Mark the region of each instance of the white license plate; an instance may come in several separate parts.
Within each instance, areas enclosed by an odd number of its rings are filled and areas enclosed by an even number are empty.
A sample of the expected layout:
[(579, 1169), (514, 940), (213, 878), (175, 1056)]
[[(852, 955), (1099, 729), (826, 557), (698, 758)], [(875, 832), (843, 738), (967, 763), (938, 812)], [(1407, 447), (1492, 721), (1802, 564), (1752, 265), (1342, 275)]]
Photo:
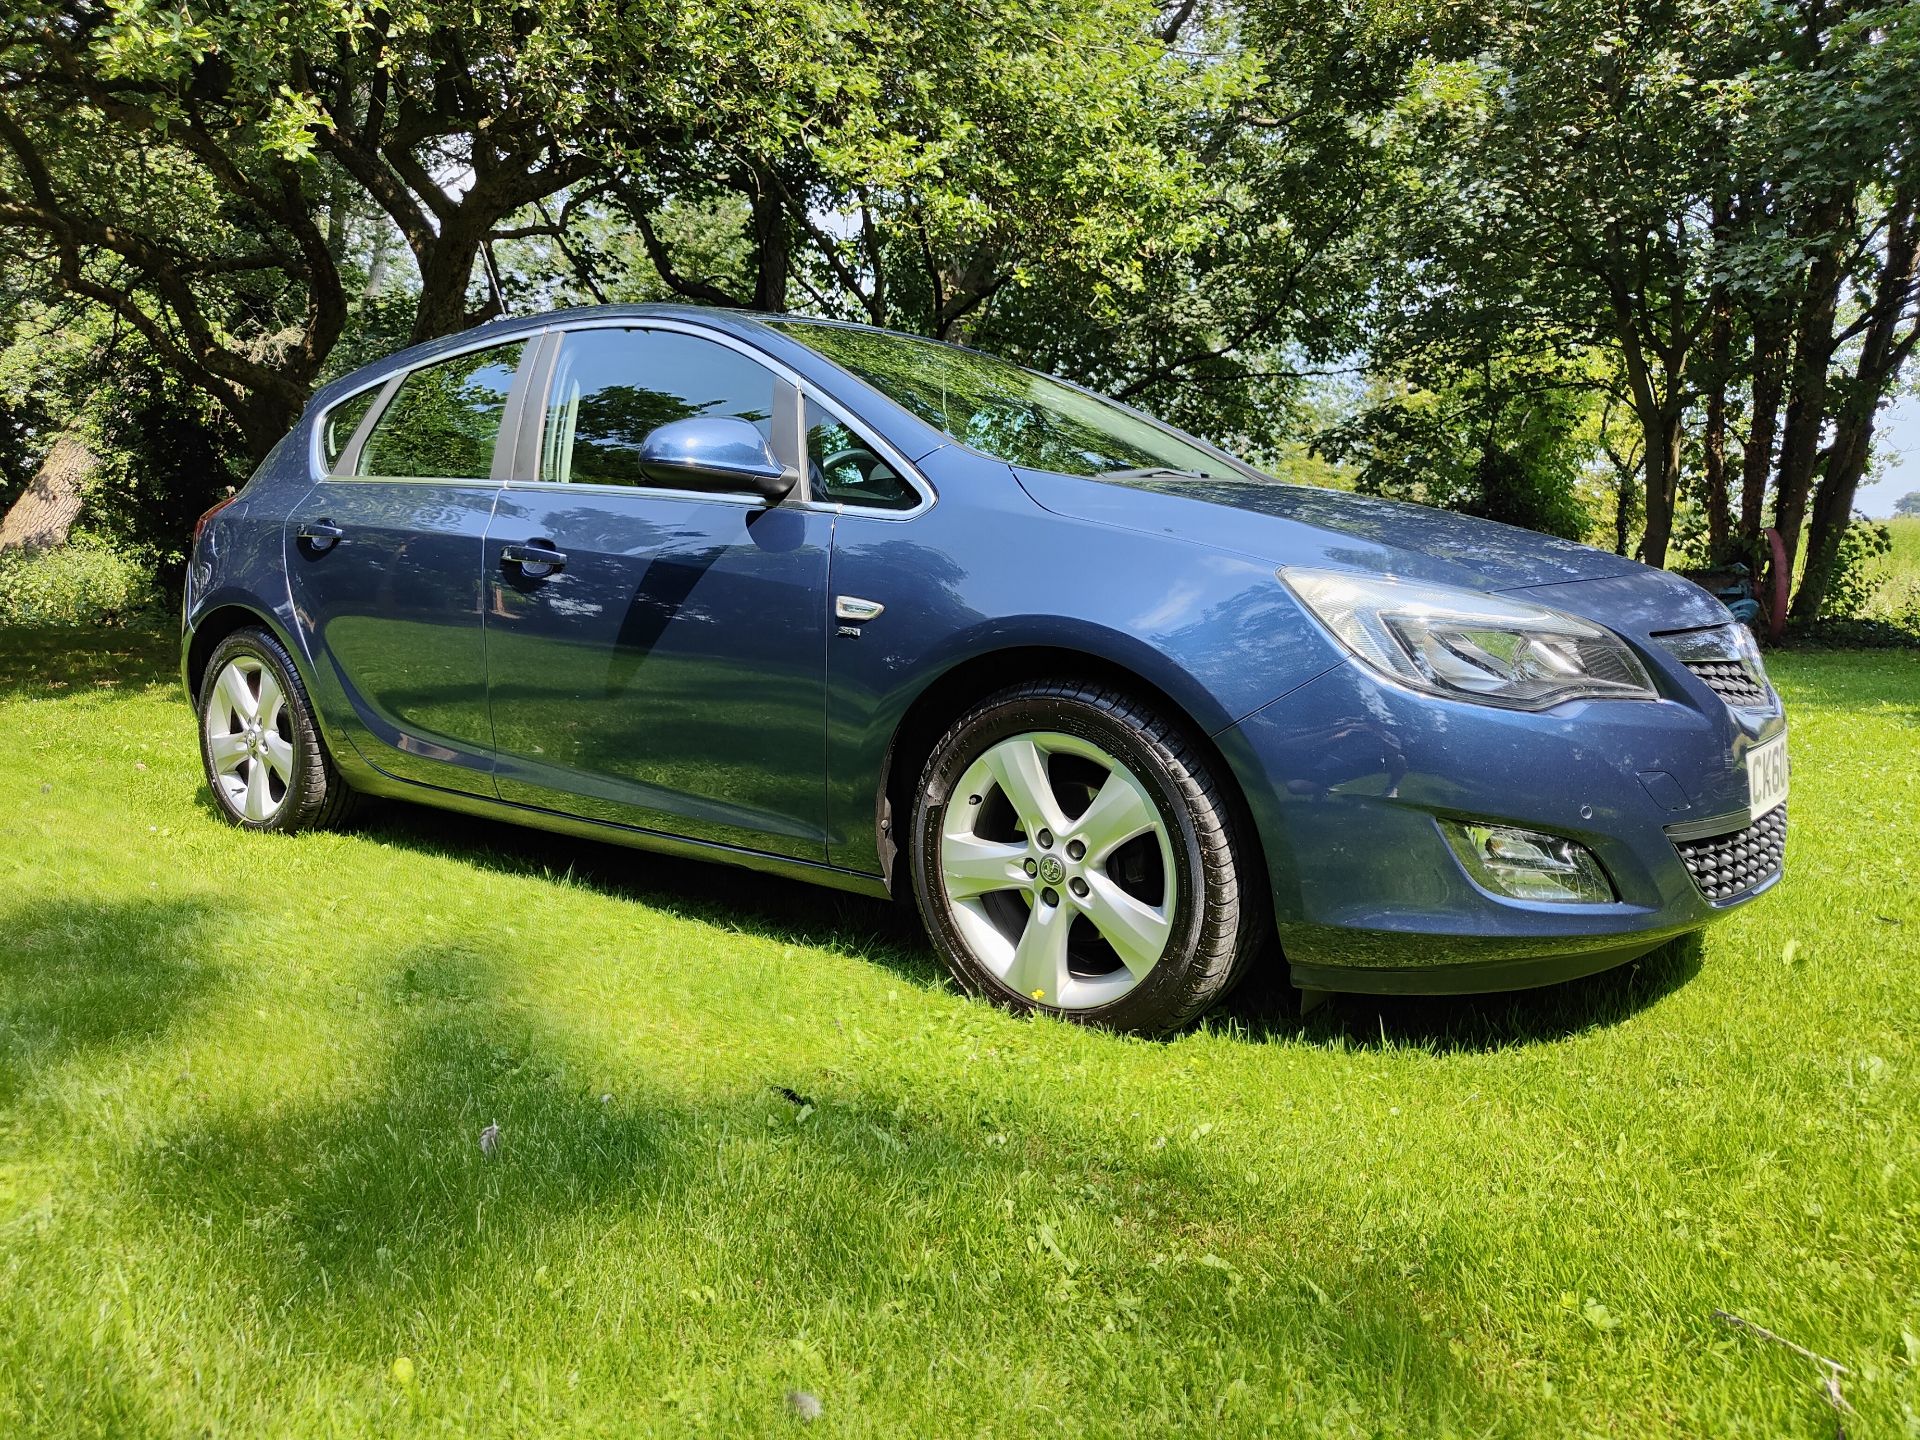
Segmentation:
[(1757, 818), (1784, 803), (1788, 793), (1789, 767), (1785, 734), (1763, 745), (1750, 749), (1745, 757), (1750, 794), (1750, 817)]

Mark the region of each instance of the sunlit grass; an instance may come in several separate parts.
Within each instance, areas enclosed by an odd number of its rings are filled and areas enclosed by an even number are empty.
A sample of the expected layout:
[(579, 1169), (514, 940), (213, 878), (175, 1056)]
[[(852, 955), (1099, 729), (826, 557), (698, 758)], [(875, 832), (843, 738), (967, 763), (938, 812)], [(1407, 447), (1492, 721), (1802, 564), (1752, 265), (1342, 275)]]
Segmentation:
[(1873, 562), (1874, 591), (1866, 604), (1865, 613), (1870, 618), (1893, 619), (1920, 616), (1920, 517), (1904, 517), (1884, 521), (1893, 545), (1891, 551)]
[(1339, 1002), (1299, 1023), (1246, 1003), (1200, 1032), (1153, 1044), (1011, 1018), (952, 993), (910, 925), (885, 905), (396, 806), (347, 835), (253, 838), (222, 827), (207, 805), (167, 642), (0, 633), (0, 1435), (728, 1434), (792, 1431), (788, 1391), (817, 1395), (825, 1434), (1832, 1434), (1811, 1366), (1711, 1318), (1724, 1307), (1845, 1364), (1850, 1434), (1910, 1434), (1920, 1422), (1920, 655), (1782, 655), (1796, 760), (1789, 882), (1708, 936), (1619, 974), (1532, 996), (1449, 1002)]

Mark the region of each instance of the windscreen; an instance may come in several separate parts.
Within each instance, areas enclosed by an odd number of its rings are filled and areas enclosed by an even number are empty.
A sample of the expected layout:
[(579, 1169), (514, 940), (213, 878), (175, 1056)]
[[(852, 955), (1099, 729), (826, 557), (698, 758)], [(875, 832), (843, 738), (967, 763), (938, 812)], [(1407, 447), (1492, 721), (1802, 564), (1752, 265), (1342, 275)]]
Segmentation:
[(1142, 472), (1199, 478), (1244, 478), (1220, 458), (1112, 402), (1053, 379), (981, 353), (931, 341), (843, 326), (784, 320), (770, 323), (867, 382), (904, 408), (960, 442), (1018, 466), (1081, 476)]

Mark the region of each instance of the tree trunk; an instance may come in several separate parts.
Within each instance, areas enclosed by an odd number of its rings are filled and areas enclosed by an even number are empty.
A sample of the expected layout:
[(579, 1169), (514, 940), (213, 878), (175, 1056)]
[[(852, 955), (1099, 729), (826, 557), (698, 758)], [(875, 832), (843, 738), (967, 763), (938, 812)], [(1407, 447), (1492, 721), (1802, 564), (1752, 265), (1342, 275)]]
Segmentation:
[(1731, 515), (1726, 460), (1728, 364), (1732, 333), (1731, 317), (1723, 293), (1717, 293), (1713, 302), (1713, 317), (1708, 344), (1708, 385), (1702, 441), (1702, 476), (1709, 537), (1709, 564), (1725, 563), (1730, 549)]
[(1837, 233), (1845, 206), (1831, 205), (1815, 223), (1824, 245), (1809, 271), (1795, 329), (1786, 414), (1777, 478), (1775, 521), (1784, 545), (1789, 574), (1797, 555), (1827, 415), (1828, 371), (1834, 348), (1833, 327), (1842, 280), (1841, 241)]
[(756, 174), (754, 192), (751, 199), (751, 219), (755, 262), (753, 307), (764, 313), (782, 313), (787, 311), (790, 264), (788, 221), (783, 194), (766, 174)]
[(1616, 508), (1615, 522), (1616, 540), (1616, 553), (1624, 558), (1629, 554), (1631, 534), (1635, 513), (1637, 494), (1634, 469), (1622, 465), (1617, 467)]
[(1750, 550), (1757, 545), (1763, 525), (1767, 482), (1772, 469), (1785, 381), (1786, 344), (1785, 325), (1780, 315), (1769, 310), (1753, 314), (1753, 362), (1748, 433), (1742, 444), (1741, 510), (1739, 532), (1743, 548)]
[(409, 342), (411, 344), (456, 333), (468, 326), (467, 292), (470, 286), (474, 261), (478, 251), (478, 242), (464, 243), (444, 232), (421, 267), (421, 287)]
[(98, 463), (74, 432), (68, 431), (58, 436), (26, 488), (0, 520), (0, 551), (51, 548), (65, 543), (84, 503), (84, 486)]
[(1647, 564), (1664, 569), (1671, 537), (1674, 511), (1681, 468), (1684, 433), (1681, 410), (1662, 406), (1656, 413), (1641, 416), (1645, 437), (1645, 526), (1640, 549), (1640, 559)]
[(1920, 237), (1916, 225), (1917, 191), (1897, 195), (1889, 222), (1887, 247), (1876, 282), (1855, 373), (1843, 390), (1826, 467), (1815, 497), (1802, 577), (1790, 611), (1795, 620), (1816, 621), (1826, 598), (1840, 541), (1851, 518), (1855, 495), (1869, 458), (1876, 412), (1920, 334), (1920, 320), (1911, 321), (1904, 337), (1899, 332), (1920, 281)]

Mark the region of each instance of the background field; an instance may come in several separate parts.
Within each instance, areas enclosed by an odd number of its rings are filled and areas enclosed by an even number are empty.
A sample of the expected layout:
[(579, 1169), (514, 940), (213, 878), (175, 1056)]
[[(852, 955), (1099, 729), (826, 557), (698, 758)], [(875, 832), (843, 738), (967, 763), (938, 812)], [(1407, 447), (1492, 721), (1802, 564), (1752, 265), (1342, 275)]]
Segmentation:
[(799, 1429), (787, 1391), (818, 1396), (817, 1434), (1218, 1433), (1560, 1435), (1833, 1434), (1810, 1364), (1713, 1321), (1722, 1306), (1846, 1364), (1854, 1435), (1920, 1434), (1920, 654), (1784, 653), (1773, 661), (1792, 714), (1795, 776), (1788, 882), (1708, 935), (1612, 976), (1533, 996), (1384, 1005), (1345, 999), (1299, 1023), (1249, 1000), (1202, 1031), (1155, 1044), (1013, 1019), (953, 994), (912, 932), (887, 908), (734, 874), (394, 807), (353, 833), (282, 840), (237, 835), (208, 810), (167, 641), (0, 632), (0, 1435), (770, 1434)]
[(1868, 617), (1890, 620), (1906, 617), (1909, 625), (1920, 623), (1920, 516), (1885, 520), (1892, 543), (1891, 553), (1876, 560), (1873, 574), (1879, 583), (1864, 609)]

